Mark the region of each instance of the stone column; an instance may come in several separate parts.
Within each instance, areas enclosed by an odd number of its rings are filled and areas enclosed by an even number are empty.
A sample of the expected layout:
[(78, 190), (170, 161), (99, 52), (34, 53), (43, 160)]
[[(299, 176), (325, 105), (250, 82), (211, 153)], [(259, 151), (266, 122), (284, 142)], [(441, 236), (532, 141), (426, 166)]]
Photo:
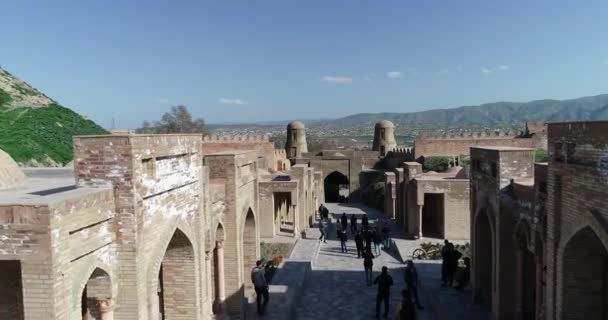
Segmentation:
[(416, 235), (419, 237), (417, 238), (422, 238), (423, 235), (422, 232), (423, 218), (422, 220), (423, 214), (423, 209), (424, 205), (419, 205), (418, 208), (417, 224)]
[(224, 246), (223, 242), (216, 242), (217, 266), (217, 279), (213, 279), (217, 284), (217, 292), (215, 304), (221, 307), (222, 304), (225, 299), (224, 272)]
[(114, 300), (110, 298), (108, 299), (97, 299), (96, 304), (99, 314), (99, 319), (102, 320), (113, 320), (114, 318), (113, 313), (115, 306)]

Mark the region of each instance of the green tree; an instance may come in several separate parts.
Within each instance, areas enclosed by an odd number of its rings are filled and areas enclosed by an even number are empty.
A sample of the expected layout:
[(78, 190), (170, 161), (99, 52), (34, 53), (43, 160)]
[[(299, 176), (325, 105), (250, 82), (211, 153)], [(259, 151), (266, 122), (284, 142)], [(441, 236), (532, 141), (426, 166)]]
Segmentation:
[(181, 105), (171, 107), (171, 110), (163, 114), (160, 120), (152, 123), (148, 121), (144, 121), (141, 127), (135, 130), (138, 133), (168, 134), (173, 133), (200, 133), (204, 134), (208, 132), (205, 126), (205, 122), (203, 118), (194, 119), (186, 106)]

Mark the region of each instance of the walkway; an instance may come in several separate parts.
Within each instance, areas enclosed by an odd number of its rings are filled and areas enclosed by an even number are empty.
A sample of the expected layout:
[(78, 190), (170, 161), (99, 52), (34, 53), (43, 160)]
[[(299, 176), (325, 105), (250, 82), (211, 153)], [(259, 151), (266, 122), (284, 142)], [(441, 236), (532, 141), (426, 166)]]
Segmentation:
[[(366, 212), (371, 224), (383, 218), (383, 213), (373, 209), (347, 204), (327, 204), (332, 222), (328, 226), (329, 240), (321, 245), (320, 251), (313, 261), (313, 269), (309, 272), (303, 294), (296, 309), (296, 319), (346, 319), (350, 320), (365, 319), (372, 319), (375, 315), (375, 299), (377, 290), (376, 286), (368, 287), (365, 283), (363, 269), (363, 260), (357, 258), (353, 237), (349, 233), (348, 253), (341, 253), (340, 244), (336, 237), (335, 222), (344, 211), (350, 219), (351, 214), (356, 214), (359, 223)], [(404, 288), (403, 275), (404, 266), (395, 247), (387, 251), (383, 251), (374, 261), (374, 278), (379, 275), (382, 266), (387, 266), (395, 284), (392, 290), (389, 318), (394, 320), (395, 314), (395, 307), (400, 301), (400, 291)], [(436, 319), (433, 308), (428, 307), (419, 314), (419, 320)], [(425, 290), (420, 292), (423, 305), (431, 299)], [(426, 268), (420, 268), (420, 277), (425, 277)], [(316, 229), (314, 235), (319, 234)]]
[[(375, 299), (377, 287), (369, 287), (365, 284), (362, 259), (357, 258), (353, 236), (349, 234), (348, 253), (342, 253), (337, 239), (335, 225), (343, 211), (350, 218), (350, 214), (356, 214), (359, 225), (363, 215), (367, 213), (370, 223), (385, 219), (382, 212), (365, 206), (350, 204), (327, 204), (328, 209), (331, 213), (327, 232), (329, 236), (327, 243), (322, 243), (318, 249), (309, 238), (317, 238), (320, 234), (317, 228), (309, 230), (308, 240), (298, 242), (292, 256), (293, 260), (300, 261), (311, 259), (312, 267), (307, 273), (304, 285), (296, 299), (295, 318), (299, 320), (326, 319), (344, 319), (348, 320), (371, 319), (375, 318)], [(453, 289), (440, 287), (440, 261), (416, 261), (419, 276), (421, 301), (425, 309), (419, 312), (419, 319), (424, 320), (430, 319), (453, 320), (459, 319), (482, 320), (489, 319), (487, 309), (470, 303), (471, 291), (459, 292)], [(397, 226), (391, 221), (395, 246), (388, 250), (383, 250), (380, 256), (374, 260), (374, 277), (379, 275), (382, 266), (387, 266), (395, 284), (392, 290), (389, 319), (395, 319), (395, 308), (400, 300), (400, 292), (404, 287), (403, 276), (404, 266), (403, 261), (411, 259), (410, 254), (423, 242), (431, 239), (416, 240), (407, 240)]]

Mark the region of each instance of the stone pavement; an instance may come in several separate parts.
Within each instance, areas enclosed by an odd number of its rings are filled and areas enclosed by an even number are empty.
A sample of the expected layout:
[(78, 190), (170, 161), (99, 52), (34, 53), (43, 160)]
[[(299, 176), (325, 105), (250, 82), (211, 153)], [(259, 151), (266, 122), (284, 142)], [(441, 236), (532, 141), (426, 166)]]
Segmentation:
[[(434, 239), (408, 240), (393, 222), (384, 218), (384, 214), (380, 211), (360, 205), (352, 204), (326, 204), (331, 213), (327, 231), (329, 237), (326, 243), (320, 243), (317, 239), (320, 234), (316, 226), (308, 231), (306, 239), (299, 239), (291, 255), (277, 272), (270, 286), (270, 301), (266, 315), (260, 317), (255, 314), (255, 305), (250, 305), (246, 319), (270, 319), (274, 320), (291, 319), (305, 320), (320, 319), (341, 319), (354, 320), (375, 318), (375, 299), (377, 290), (376, 286), (368, 287), (365, 283), (362, 259), (357, 258), (353, 237), (349, 232), (348, 253), (342, 253), (335, 229), (337, 220), (344, 211), (350, 219), (350, 214), (355, 214), (360, 225), (362, 215), (367, 214), (371, 224), (381, 221), (389, 221), (392, 227), (393, 245), (390, 249), (383, 249), (381, 255), (374, 260), (374, 278), (379, 275), (382, 265), (387, 266), (395, 284), (391, 292), (389, 319), (395, 319), (395, 308), (400, 300), (400, 292), (404, 287), (403, 275), (404, 267), (403, 261), (411, 259), (411, 253), (424, 241), (442, 241)], [(419, 292), (422, 304), (426, 308), (419, 312), (418, 319), (425, 320), (429, 319), (452, 320), (461, 319), (482, 320), (489, 319), (488, 309), (470, 303), (471, 291), (460, 292), (450, 288), (441, 288), (440, 283), (441, 261), (416, 261), (419, 278)]]
[[(328, 204), (331, 221), (327, 229), (329, 240), (321, 245), (320, 251), (313, 261), (313, 269), (309, 272), (303, 294), (300, 298), (296, 311), (296, 319), (347, 319), (351, 320), (362, 319), (373, 319), (375, 315), (375, 299), (377, 290), (376, 286), (368, 287), (365, 282), (363, 267), (363, 260), (357, 258), (353, 237), (349, 232), (348, 253), (341, 253), (340, 244), (336, 237), (335, 223), (344, 211), (350, 219), (350, 214), (355, 214), (360, 222), (363, 215), (367, 212), (370, 223), (374, 223), (379, 219), (383, 219), (383, 214), (377, 210), (349, 204)], [(389, 318), (395, 319), (395, 308), (401, 299), (400, 292), (404, 287), (403, 274), (404, 266), (398, 250), (394, 248), (385, 250), (374, 261), (374, 278), (379, 275), (382, 266), (387, 266), (395, 284), (392, 289)], [(419, 319), (436, 319), (433, 309), (428, 307), (419, 313)], [(431, 300), (427, 292), (423, 290), (420, 294), (423, 305)], [(418, 270), (423, 275), (425, 270)]]

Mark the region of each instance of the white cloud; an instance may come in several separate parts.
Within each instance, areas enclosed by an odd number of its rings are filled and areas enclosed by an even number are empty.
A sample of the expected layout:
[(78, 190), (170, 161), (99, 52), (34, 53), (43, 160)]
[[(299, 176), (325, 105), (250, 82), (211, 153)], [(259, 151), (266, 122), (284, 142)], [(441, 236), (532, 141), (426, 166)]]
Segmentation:
[(449, 74), (450, 70), (447, 68), (445, 68), (437, 72), (437, 75), (445, 75)]
[(219, 101), (219, 103), (226, 105), (246, 105), (247, 103), (247, 102), (240, 99), (226, 98), (221, 98), (217, 100)]
[(506, 71), (510, 70), (512, 68), (508, 65), (500, 65), (495, 68), (482, 68), (481, 71), (482, 74), (487, 75), (491, 74), (495, 72)]
[(391, 79), (395, 79), (400, 78), (402, 77), (402, 73), (399, 71), (390, 71), (386, 73), (386, 77)]
[(166, 105), (172, 103), (168, 100), (170, 99), (164, 98), (157, 98), (156, 97), (155, 102), (159, 104), (163, 104)]
[(353, 79), (349, 77), (341, 76), (324, 76), (320, 78), (320, 81), (324, 82), (342, 84), (349, 84), (353, 82)]

